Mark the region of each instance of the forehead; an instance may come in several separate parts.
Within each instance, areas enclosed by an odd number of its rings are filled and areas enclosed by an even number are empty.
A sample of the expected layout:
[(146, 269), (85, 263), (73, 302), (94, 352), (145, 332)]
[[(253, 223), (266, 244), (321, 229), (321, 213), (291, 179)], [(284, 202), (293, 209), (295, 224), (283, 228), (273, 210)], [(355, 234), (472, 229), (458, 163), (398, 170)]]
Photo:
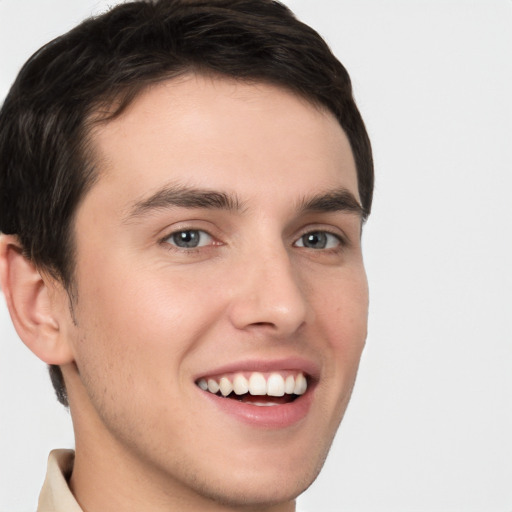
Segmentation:
[(248, 83), (225, 78), (197, 75), (188, 75), (150, 86), (118, 117), (93, 129), (91, 139), (100, 178), (94, 188), (115, 189), (119, 195), (133, 196), (153, 192), (167, 182), (191, 186), (235, 191), (250, 198), (272, 184), (272, 189), (305, 195), (309, 189), (348, 188), (358, 199), (356, 168), (348, 139), (334, 116), (326, 110), (283, 88), (264, 83)]

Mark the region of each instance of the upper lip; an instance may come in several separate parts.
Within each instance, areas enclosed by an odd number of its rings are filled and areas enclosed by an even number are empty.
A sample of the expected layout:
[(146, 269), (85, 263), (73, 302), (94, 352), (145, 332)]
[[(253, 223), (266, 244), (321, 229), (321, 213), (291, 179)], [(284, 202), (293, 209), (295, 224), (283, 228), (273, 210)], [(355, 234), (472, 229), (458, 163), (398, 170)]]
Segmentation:
[(195, 376), (194, 380), (210, 376), (234, 373), (239, 372), (270, 372), (282, 370), (293, 370), (302, 372), (317, 381), (321, 372), (318, 364), (310, 360), (297, 356), (292, 357), (273, 359), (247, 359), (229, 363), (208, 369)]

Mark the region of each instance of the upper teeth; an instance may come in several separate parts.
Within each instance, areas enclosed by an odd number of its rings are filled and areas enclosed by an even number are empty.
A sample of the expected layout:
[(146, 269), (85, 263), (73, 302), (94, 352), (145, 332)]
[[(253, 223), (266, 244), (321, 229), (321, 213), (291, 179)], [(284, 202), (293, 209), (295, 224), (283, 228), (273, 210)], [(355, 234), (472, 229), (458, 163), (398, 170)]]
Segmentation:
[(238, 395), (242, 395), (248, 393), (252, 395), (264, 395), (280, 397), (286, 394), (293, 394), (300, 395), (304, 394), (307, 388), (307, 382), (306, 378), (302, 372), (291, 374), (284, 376), (279, 373), (275, 372), (266, 375), (259, 372), (252, 372), (247, 378), (244, 374), (238, 373), (233, 376), (223, 376), (216, 378), (202, 378), (197, 383), (201, 389), (215, 394), (219, 392), (224, 396), (226, 396), (233, 392)]

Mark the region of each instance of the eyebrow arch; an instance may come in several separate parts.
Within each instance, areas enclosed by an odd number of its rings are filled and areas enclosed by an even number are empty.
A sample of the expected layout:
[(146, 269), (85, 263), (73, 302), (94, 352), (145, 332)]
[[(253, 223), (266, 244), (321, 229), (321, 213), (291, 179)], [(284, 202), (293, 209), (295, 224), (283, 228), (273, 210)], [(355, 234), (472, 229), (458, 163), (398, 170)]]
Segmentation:
[(365, 221), (367, 216), (365, 211), (352, 192), (344, 188), (341, 188), (324, 193), (318, 194), (308, 198), (304, 198), (299, 205), (299, 211), (306, 212), (310, 211), (315, 212), (337, 212), (342, 211), (360, 216), (363, 222)]
[(235, 211), (240, 211), (242, 208), (242, 202), (233, 194), (205, 189), (176, 185), (171, 185), (164, 187), (153, 194), (149, 197), (135, 202), (125, 218), (126, 221), (131, 220), (145, 216), (153, 211), (175, 207), (198, 209), (211, 209)]

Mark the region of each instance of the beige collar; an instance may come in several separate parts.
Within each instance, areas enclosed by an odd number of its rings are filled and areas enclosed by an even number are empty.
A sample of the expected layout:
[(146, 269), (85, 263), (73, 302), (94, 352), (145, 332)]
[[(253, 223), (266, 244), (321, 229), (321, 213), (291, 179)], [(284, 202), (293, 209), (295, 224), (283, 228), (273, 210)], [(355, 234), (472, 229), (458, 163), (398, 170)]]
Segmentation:
[(74, 460), (74, 450), (53, 450), (49, 456), (46, 477), (39, 498), (37, 512), (83, 512), (70, 490), (67, 481), (72, 471)]

